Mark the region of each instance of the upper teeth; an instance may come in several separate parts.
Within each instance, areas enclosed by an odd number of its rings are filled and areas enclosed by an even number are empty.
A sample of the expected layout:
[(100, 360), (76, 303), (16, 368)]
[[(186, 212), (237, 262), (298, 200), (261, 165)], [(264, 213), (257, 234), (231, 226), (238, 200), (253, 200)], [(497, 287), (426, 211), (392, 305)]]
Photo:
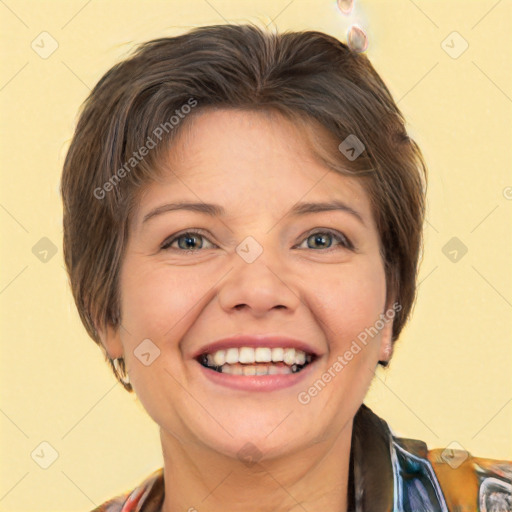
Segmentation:
[(208, 354), (208, 364), (213, 364), (217, 366), (221, 366), (226, 363), (233, 364), (239, 363), (248, 364), (258, 362), (283, 362), (290, 366), (294, 364), (301, 365), (305, 364), (306, 360), (306, 352), (293, 348), (279, 348), (259, 347), (255, 348), (249, 347), (242, 347), (240, 348), (230, 348), (225, 350), (221, 350)]

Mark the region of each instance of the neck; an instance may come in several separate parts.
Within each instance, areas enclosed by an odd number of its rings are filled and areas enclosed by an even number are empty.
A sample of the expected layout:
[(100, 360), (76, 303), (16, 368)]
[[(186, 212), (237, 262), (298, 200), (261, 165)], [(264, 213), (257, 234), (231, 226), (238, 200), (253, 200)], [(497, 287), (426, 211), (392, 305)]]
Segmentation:
[(352, 427), (352, 421), (339, 433), (331, 438), (322, 440), (297, 452), (273, 459), (264, 457), (252, 464), (206, 449), (203, 445), (195, 444), (182, 445), (175, 437), (160, 429), (164, 459), (164, 475), (165, 495), (161, 512), (226, 512), (245, 512), (256, 508), (260, 512), (302, 512), (306, 510), (321, 510), (325, 512), (346, 512)]

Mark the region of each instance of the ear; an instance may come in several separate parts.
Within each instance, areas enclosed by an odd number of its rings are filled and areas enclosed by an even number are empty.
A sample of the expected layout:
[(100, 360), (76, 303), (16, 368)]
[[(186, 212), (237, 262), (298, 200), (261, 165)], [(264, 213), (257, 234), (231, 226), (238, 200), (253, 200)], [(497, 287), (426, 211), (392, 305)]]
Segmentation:
[(384, 326), (381, 330), (381, 340), (379, 354), (379, 361), (384, 361), (389, 362), (393, 353), (393, 344), (392, 340), (394, 319), (397, 312), (401, 310), (401, 305), (397, 304), (396, 300), (392, 297), (382, 315)]
[(120, 332), (120, 328), (112, 326), (109, 322), (105, 326), (99, 327), (95, 327), (102, 344), (110, 358), (113, 359), (120, 357), (123, 357), (123, 346), (121, 341)]

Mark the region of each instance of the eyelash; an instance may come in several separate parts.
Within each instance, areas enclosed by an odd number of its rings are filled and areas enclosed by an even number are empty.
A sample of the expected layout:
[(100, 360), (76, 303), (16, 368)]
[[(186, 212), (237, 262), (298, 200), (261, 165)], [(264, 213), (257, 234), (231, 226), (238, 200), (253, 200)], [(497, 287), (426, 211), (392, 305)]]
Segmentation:
[[(175, 241), (186, 235), (190, 235), (199, 236), (207, 239), (206, 235), (202, 231), (196, 230), (188, 230), (174, 235), (164, 241), (161, 247), (162, 250), (175, 250), (179, 252), (196, 252), (200, 249), (189, 249), (189, 250), (170, 247)], [(303, 241), (307, 241), (308, 238), (316, 234), (331, 234), (335, 240), (339, 241), (344, 248), (350, 250), (355, 250), (354, 246), (348, 238), (344, 234), (330, 229), (326, 228), (324, 229), (320, 229), (314, 230), (306, 234)], [(328, 252), (334, 250), (333, 246), (325, 249), (318, 249), (319, 251)]]

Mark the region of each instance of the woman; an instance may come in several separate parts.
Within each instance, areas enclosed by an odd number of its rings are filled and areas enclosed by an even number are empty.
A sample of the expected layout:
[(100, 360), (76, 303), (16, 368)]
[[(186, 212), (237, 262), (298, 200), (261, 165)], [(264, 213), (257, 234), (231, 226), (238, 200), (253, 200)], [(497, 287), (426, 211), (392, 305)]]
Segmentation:
[(106, 73), (87, 99), (65, 161), (62, 179), (64, 210), (64, 253), (76, 304), (88, 333), (104, 352), (122, 386), (135, 393), (160, 428), (164, 465), (136, 488), (104, 503), (96, 511), (327, 511), (510, 510), (512, 464), (472, 457), (465, 452), (430, 450), (421, 441), (398, 438), (363, 402), (377, 365), (386, 366), (413, 305), (424, 215), (425, 164), (418, 146), (408, 137), (400, 111), (366, 56), (321, 32), (270, 34), (252, 25), (199, 27), (184, 35), (146, 42), (135, 54)]

